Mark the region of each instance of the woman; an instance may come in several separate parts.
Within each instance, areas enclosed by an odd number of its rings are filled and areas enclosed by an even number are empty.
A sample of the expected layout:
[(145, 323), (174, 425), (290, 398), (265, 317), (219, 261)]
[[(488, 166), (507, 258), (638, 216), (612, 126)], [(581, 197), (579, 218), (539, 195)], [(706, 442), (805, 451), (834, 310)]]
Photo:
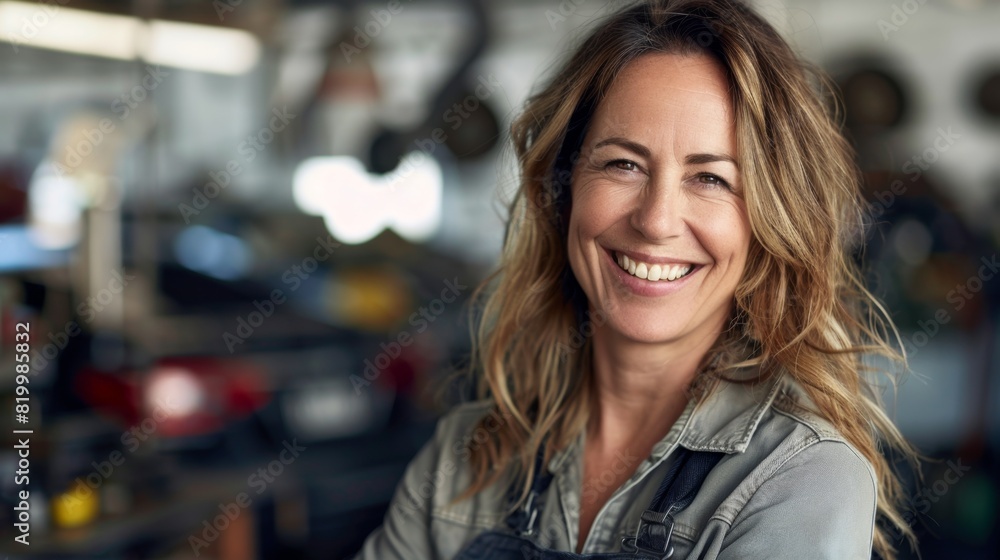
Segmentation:
[(457, 408), (441, 420), (434, 438), (410, 465), (381, 528), (368, 539), (360, 559), (421, 558), (870, 558), (873, 549), (886, 559), (895, 558), (893, 536), (914, 537), (897, 509), (902, 490), (878, 445), (889, 444), (911, 457), (913, 452), (879, 407), (863, 358), (875, 354), (901, 359), (885, 339), (891, 323), (862, 283), (850, 256), (853, 241), (861, 237), (863, 212), (852, 154), (800, 62), (771, 26), (740, 3), (726, 0), (665, 0), (639, 3), (599, 25), (540, 93), (533, 96), (512, 129), (523, 181), (513, 202), (503, 260), (488, 289), (474, 356), (483, 378), (483, 399)]

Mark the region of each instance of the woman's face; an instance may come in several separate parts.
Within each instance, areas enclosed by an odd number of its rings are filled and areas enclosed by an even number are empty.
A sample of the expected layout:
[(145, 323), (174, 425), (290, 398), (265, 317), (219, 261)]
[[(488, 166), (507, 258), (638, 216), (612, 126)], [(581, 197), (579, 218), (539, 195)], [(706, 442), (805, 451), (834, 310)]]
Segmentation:
[(715, 60), (703, 55), (656, 54), (642, 56), (625, 67), (595, 112), (573, 171), (572, 202), (568, 232), (568, 256), (574, 275), (589, 298), (592, 312), (601, 312), (609, 328), (630, 340), (658, 343), (717, 337), (729, 317), (736, 287), (745, 267), (751, 236), (736, 157), (734, 115), (724, 70)]

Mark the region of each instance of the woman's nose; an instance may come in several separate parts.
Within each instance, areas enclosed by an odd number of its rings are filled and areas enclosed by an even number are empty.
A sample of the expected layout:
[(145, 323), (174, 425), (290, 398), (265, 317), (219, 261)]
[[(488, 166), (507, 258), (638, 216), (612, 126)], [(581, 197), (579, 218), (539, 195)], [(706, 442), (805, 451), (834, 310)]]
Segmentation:
[(645, 187), (641, 196), (637, 197), (636, 205), (631, 214), (630, 220), (632, 227), (641, 233), (646, 239), (656, 240), (679, 236), (685, 228), (684, 201), (678, 186), (668, 184), (664, 179)]

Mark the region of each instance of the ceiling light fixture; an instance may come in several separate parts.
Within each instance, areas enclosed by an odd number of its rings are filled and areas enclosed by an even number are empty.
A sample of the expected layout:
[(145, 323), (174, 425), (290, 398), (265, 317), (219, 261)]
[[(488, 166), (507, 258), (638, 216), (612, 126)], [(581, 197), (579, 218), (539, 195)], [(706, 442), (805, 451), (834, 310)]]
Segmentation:
[(10, 42), (17, 53), (23, 47), (37, 48), (123, 60), (142, 60), (148, 63), (198, 71), (229, 75), (243, 74), (253, 68), (260, 57), (261, 43), (253, 34), (243, 30), (163, 20), (149, 20), (64, 7), (53, 4), (40, 4), (6, 0), (0, 2), (0, 40)]

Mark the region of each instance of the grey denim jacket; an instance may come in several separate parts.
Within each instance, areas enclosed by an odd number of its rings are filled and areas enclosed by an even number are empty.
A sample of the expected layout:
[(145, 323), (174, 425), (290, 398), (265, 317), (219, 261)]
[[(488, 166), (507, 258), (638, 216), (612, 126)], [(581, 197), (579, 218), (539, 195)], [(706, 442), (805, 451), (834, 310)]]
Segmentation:
[[(755, 386), (724, 382), (697, 407), (693, 398), (667, 435), (644, 458), (625, 453), (619, 457), (620, 467), (635, 473), (618, 488), (598, 513), (582, 550), (584, 554), (621, 551), (622, 538), (634, 535), (638, 522), (676, 454), (677, 447), (727, 453), (706, 479), (693, 503), (676, 516), (673, 542), (677, 559), (870, 559), (876, 512), (876, 478), (870, 463), (824, 420), (806, 410), (809, 400), (797, 383), (783, 373)], [(505, 495), (500, 483), (452, 506), (448, 503), (469, 485), (467, 445), (485, 441), (485, 434), (475, 434), (475, 422), (489, 412), (492, 402), (478, 401), (457, 407), (440, 420), (434, 437), (411, 463), (397, 489), (383, 524), (367, 540), (357, 560), (451, 559), (481, 533), (504, 524)], [(545, 494), (535, 541), (543, 547), (564, 551), (576, 551), (581, 500), (593, 499), (601, 478), (582, 488), (582, 453), (584, 433), (574, 443), (556, 454), (547, 465), (555, 477)], [(486, 427), (498, 426), (503, 419), (496, 416)]]

